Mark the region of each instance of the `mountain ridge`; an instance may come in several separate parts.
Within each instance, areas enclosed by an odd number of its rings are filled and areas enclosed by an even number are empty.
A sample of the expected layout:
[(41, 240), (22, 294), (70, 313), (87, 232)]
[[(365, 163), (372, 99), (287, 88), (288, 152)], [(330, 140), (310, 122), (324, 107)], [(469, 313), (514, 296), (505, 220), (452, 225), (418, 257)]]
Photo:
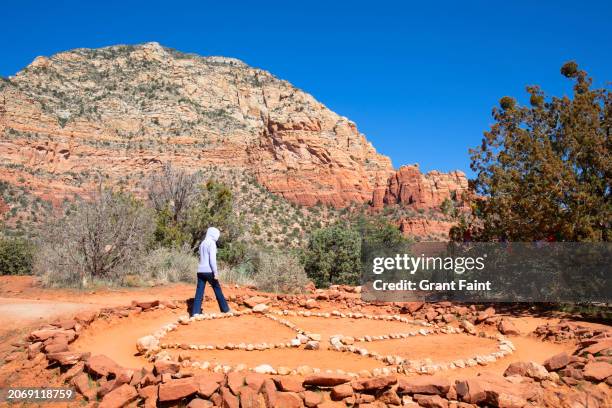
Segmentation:
[[(4, 179), (26, 178), (32, 189), (58, 201), (69, 193), (88, 190), (93, 174), (130, 186), (166, 161), (190, 170), (212, 166), (245, 170), (269, 191), (297, 204), (311, 206), (319, 203), (339, 208), (356, 203), (376, 203), (375, 208), (385, 203), (372, 195), (378, 190), (391, 188), (389, 182), (401, 169), (395, 170), (389, 158), (379, 153), (351, 120), (332, 111), (308, 93), (262, 69), (254, 68), (235, 58), (186, 54), (153, 42), (134, 46), (120, 45), (94, 49), (82, 48), (61, 52), (49, 57), (39, 57), (16, 75), (0, 82), (0, 155), (3, 159)], [(412, 170), (409, 182), (417, 184), (402, 191), (418, 192), (418, 208), (431, 208), (468, 185), (461, 180), (454, 186), (456, 175), (441, 178), (438, 171), (416, 177)], [(405, 197), (391, 204), (413, 205), (412, 198)]]

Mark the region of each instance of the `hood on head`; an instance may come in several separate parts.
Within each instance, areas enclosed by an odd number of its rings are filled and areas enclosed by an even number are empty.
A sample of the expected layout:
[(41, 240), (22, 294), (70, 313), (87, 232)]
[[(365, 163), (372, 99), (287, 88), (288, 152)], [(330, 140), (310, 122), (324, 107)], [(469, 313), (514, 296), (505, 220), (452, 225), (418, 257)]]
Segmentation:
[(212, 240), (216, 242), (219, 238), (220, 236), (220, 232), (217, 228), (213, 227), (209, 227), (207, 230), (205, 239), (207, 238), (211, 238)]

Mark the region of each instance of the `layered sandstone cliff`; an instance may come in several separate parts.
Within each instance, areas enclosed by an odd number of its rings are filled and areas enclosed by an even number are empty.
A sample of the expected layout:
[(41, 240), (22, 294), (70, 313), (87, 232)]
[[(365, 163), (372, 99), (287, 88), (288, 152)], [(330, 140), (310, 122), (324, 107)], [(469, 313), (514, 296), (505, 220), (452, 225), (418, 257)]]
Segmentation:
[[(115, 46), (98, 49), (78, 49), (36, 59), (14, 77), (0, 80), (0, 179), (26, 187), (40, 197), (58, 203), (75, 195), (83, 195), (97, 182), (119, 183), (136, 188), (147, 174), (165, 162), (187, 169), (227, 168), (249, 173), (270, 191), (296, 203), (308, 206), (320, 203), (341, 207), (354, 203), (371, 203), (375, 209), (389, 204), (414, 209), (438, 209), (447, 198), (456, 202), (468, 185), (461, 172), (422, 174), (416, 166), (405, 166), (394, 172), (389, 158), (379, 154), (350, 120), (331, 111), (311, 96), (266, 71), (251, 67), (236, 59), (185, 54), (152, 43), (135, 46)], [(402, 230), (420, 234), (428, 228), (422, 221), (399, 220)]]
[(94, 50), (82, 49), (60, 53), (49, 58), (39, 57), (28, 67), (0, 85), (1, 127), (4, 134), (0, 143), (0, 154), (5, 161), (51, 172), (77, 172), (98, 170), (120, 177), (126, 173), (144, 171), (162, 161), (171, 160), (178, 166), (201, 168), (208, 165), (246, 168), (253, 171), (260, 182), (271, 191), (301, 204), (311, 205), (317, 202), (342, 206), (354, 201), (364, 202), (370, 199), (376, 180), (387, 176), (392, 170), (390, 160), (377, 152), (351, 121), (334, 113), (308, 94), (262, 70), (250, 67), (235, 59), (189, 55), (165, 48), (155, 42), (138, 46), (117, 46)]
[(445, 173), (434, 171), (424, 174), (420, 171), (418, 165), (405, 165), (389, 177), (384, 189), (380, 186), (373, 192), (372, 204), (374, 208), (380, 208), (386, 205), (393, 205), (397, 204), (420, 209), (439, 208), (446, 199), (458, 203), (462, 201), (463, 194), (468, 191), (468, 181), (464, 173), (460, 171)]

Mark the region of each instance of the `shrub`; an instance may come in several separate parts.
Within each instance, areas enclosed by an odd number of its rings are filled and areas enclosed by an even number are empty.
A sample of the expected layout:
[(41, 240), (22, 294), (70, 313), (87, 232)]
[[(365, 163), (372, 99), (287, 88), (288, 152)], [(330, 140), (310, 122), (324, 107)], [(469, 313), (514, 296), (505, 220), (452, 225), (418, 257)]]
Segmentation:
[(227, 186), (212, 179), (203, 184), (201, 183), (202, 177), (199, 173), (189, 174), (182, 170), (173, 169), (170, 165), (165, 165), (159, 173), (152, 174), (147, 182), (149, 200), (156, 212), (155, 241), (165, 247), (181, 247), (187, 243), (195, 253), (208, 228), (214, 226), (221, 230), (222, 234), (220, 241), (219, 258), (234, 266), (242, 261), (243, 249), (237, 238), (242, 234), (242, 219), (237, 219), (234, 209), (234, 198), (232, 192)]
[(133, 271), (135, 276), (139, 277), (140, 283), (147, 285), (180, 282), (194, 283), (196, 279), (198, 260), (188, 247), (178, 248), (167, 248), (161, 247), (151, 251), (139, 262), (140, 268)]
[(358, 285), (361, 273), (361, 238), (359, 233), (343, 223), (316, 230), (312, 233), (308, 246), (304, 253), (305, 269), (308, 277), (319, 287), (327, 287), (332, 284), (345, 284)]
[(298, 257), (290, 253), (285, 253), (278, 251), (262, 251), (257, 252), (253, 260), (253, 264), (254, 272), (253, 277), (255, 284), (259, 290), (277, 293), (298, 293), (302, 291), (308, 280), (304, 267), (299, 261)]
[(235, 284), (245, 286), (255, 285), (255, 281), (253, 277), (253, 268), (251, 262), (246, 262), (239, 265), (230, 266), (224, 263), (219, 263), (219, 279), (223, 282), (229, 284)]
[(31, 242), (23, 238), (0, 238), (0, 275), (21, 275), (30, 274), (32, 271), (34, 248)]
[(42, 277), (44, 286), (54, 286), (85, 287), (100, 283), (118, 285), (122, 284), (124, 274), (140, 259), (151, 239), (153, 228), (152, 217), (149, 211), (129, 194), (102, 189), (95, 193), (91, 201), (77, 203), (72, 210), (60, 219), (51, 222), (43, 231), (41, 245), (35, 256), (34, 271)]

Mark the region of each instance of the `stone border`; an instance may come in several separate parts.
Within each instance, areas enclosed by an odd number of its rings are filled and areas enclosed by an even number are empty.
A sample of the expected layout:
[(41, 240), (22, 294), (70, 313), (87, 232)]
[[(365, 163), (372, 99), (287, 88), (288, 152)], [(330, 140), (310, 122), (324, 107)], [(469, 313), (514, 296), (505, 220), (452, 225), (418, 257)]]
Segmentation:
[[(500, 334), (496, 335), (485, 335), (483, 332), (481, 336), (498, 342), (498, 351), (483, 355), (477, 355), (470, 358), (453, 360), (452, 362), (433, 363), (430, 359), (416, 360), (409, 360), (397, 355), (388, 355), (384, 356), (376, 352), (372, 352), (363, 347), (358, 347), (353, 345), (355, 341), (351, 336), (346, 342), (346, 336), (339, 335), (330, 337), (331, 350), (342, 352), (348, 352), (375, 359), (388, 365), (397, 367), (396, 372), (408, 374), (413, 373), (431, 374), (440, 371), (452, 369), (470, 367), (478, 365), (486, 365), (513, 353), (516, 349), (513, 343), (504, 336)], [(417, 336), (461, 334), (465, 332), (459, 328), (449, 327), (436, 331), (420, 329), (418, 332), (402, 333), (392, 336), (377, 336), (368, 340), (368, 336), (357, 342), (366, 342), (386, 340), (401, 339)]]
[(209, 320), (237, 317), (257, 313), (250, 309), (246, 309), (240, 311), (224, 313), (199, 314), (192, 317), (182, 316), (178, 318), (177, 323), (171, 323), (163, 326), (151, 336), (144, 336), (150, 340), (142, 338), (137, 341), (137, 347), (139, 351), (149, 355), (159, 349), (207, 350), (229, 350), (260, 351), (278, 348), (285, 348), (298, 347), (311, 341), (320, 341), (320, 335), (303, 336), (298, 328), (292, 327), (290, 322), (283, 320), (267, 314), (261, 313), (263, 317), (266, 317), (285, 325), (298, 333), (297, 337), (286, 342), (270, 343), (263, 342), (254, 344), (241, 342), (237, 344), (230, 342), (223, 344), (198, 344), (176, 343), (159, 343), (170, 331), (175, 331), (182, 325), (188, 325), (196, 321)]
[[(431, 374), (439, 371), (490, 364), (512, 353), (515, 349), (515, 345), (502, 334), (494, 336), (480, 333), (480, 337), (485, 337), (498, 342), (498, 350), (488, 354), (475, 356), (470, 358), (435, 363), (429, 359), (417, 360), (409, 360), (397, 355), (383, 355), (353, 344), (358, 343), (410, 338), (415, 336), (444, 335), (467, 333), (473, 335), (477, 335), (464, 327), (455, 328), (450, 326), (438, 327), (433, 324), (422, 321), (408, 319), (397, 315), (374, 315), (359, 313), (342, 313), (336, 310), (331, 312), (291, 311), (286, 309), (265, 313), (265, 309), (258, 311), (247, 309), (223, 314), (217, 313), (195, 315), (194, 317), (180, 316), (176, 322), (165, 325), (151, 336), (139, 339), (136, 347), (153, 361), (175, 362), (166, 349), (199, 350), (227, 350), (260, 351), (274, 349), (297, 348), (305, 344), (305, 350), (316, 350), (320, 348), (321, 335), (307, 331), (279, 316), (306, 317), (315, 317), (333, 319), (341, 319), (346, 318), (391, 321), (423, 326), (421, 329), (408, 332), (394, 333), (372, 336), (368, 335), (357, 337), (338, 335), (330, 335), (330, 351), (353, 353), (382, 362), (386, 367), (364, 370), (359, 373), (346, 373), (343, 369), (325, 370), (303, 366), (292, 368), (282, 366), (274, 367), (268, 364), (263, 364), (249, 369), (244, 363), (233, 366), (228, 364), (217, 364), (213, 366), (209, 361), (192, 361), (191, 356), (178, 356), (180, 364), (184, 367), (190, 367), (220, 373), (251, 371), (263, 374), (290, 375), (304, 375), (321, 372), (363, 377), (383, 375), (394, 373), (412, 373)], [(210, 320), (243, 316), (259, 312), (264, 317), (281, 324), (297, 332), (296, 338), (287, 342), (250, 344), (244, 343), (208, 344), (158, 343), (168, 332), (176, 330), (181, 325), (187, 325), (195, 321)]]

